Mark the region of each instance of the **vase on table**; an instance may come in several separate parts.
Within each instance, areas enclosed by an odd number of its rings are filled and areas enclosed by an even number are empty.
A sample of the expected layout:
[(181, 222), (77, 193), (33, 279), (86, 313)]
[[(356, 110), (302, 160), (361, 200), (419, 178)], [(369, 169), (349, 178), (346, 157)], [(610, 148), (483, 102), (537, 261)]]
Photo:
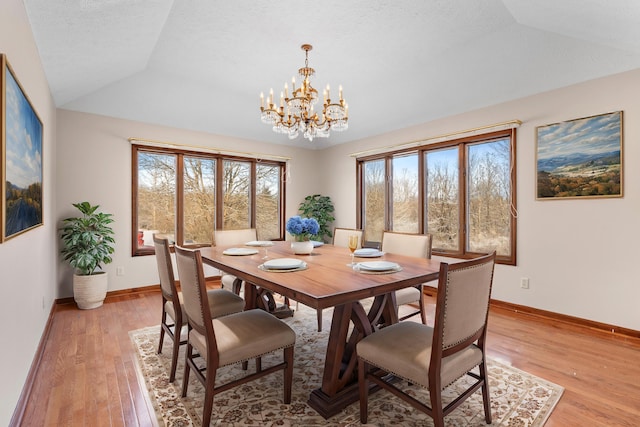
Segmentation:
[(304, 241), (294, 241), (291, 243), (291, 247), (294, 254), (302, 255), (306, 255), (310, 254), (313, 250), (314, 247), (312, 242), (308, 240)]

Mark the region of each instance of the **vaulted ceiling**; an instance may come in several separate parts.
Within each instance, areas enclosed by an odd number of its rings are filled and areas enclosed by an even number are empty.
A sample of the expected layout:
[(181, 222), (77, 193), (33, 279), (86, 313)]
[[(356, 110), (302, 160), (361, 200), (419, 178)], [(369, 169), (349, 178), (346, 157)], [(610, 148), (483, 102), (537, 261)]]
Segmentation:
[[(55, 103), (60, 108), (255, 140), (317, 148), (348, 142), (525, 96), (640, 67), (640, 2), (636, 0), (376, 0), (280, 0), (265, 2), (250, 0), (24, 0)], [(308, 63), (317, 71), (312, 83), (320, 92), (329, 83), (333, 89), (342, 84), (349, 107), (349, 130), (323, 139), (290, 141), (287, 136), (275, 133), (259, 120), (259, 94), (273, 88), (276, 95), (304, 63), (303, 43), (313, 44)]]

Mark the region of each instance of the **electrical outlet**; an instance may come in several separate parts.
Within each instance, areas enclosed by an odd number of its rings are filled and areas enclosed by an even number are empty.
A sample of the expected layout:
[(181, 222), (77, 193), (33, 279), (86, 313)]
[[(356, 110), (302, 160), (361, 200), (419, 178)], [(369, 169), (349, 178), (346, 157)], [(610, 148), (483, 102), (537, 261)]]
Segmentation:
[(520, 281), (520, 287), (523, 289), (529, 289), (529, 278), (521, 278)]
[(116, 275), (119, 276), (124, 276), (124, 267), (117, 267), (116, 270)]

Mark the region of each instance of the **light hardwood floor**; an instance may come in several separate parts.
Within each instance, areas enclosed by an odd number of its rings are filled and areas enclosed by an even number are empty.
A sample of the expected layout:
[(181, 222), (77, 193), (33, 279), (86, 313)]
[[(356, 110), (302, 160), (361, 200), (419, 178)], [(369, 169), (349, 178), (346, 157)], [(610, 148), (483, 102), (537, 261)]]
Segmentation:
[[(77, 309), (74, 304), (60, 304), (56, 308), (41, 364), (23, 419), (22, 426), (153, 426), (154, 415), (136, 375), (135, 367), (136, 359), (128, 334), (130, 330), (159, 324), (161, 297), (158, 290), (109, 297), (102, 308), (85, 311)], [(565, 387), (565, 392), (545, 427), (590, 426), (640, 426), (640, 340), (611, 334), (492, 307), (489, 322), (488, 348), (490, 356)], [(433, 306), (429, 305), (429, 318), (433, 319)], [(434, 301), (427, 297), (428, 305)]]

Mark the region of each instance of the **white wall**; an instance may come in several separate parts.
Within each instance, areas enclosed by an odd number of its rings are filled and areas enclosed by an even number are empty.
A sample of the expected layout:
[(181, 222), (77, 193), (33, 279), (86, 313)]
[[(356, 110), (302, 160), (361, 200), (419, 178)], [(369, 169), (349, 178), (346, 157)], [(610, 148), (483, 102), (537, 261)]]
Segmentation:
[[(106, 265), (105, 269), (109, 274), (109, 291), (133, 288), (159, 283), (154, 256), (131, 257), (131, 145), (127, 138), (134, 137), (227, 150), (276, 155), (290, 157), (290, 177), (286, 183), (287, 198), (285, 211), (287, 216), (296, 214), (298, 206), (307, 194), (320, 190), (316, 174), (309, 174), (305, 171), (316, 170), (314, 152), (305, 149), (289, 147), (158, 126), (66, 110), (58, 110), (57, 157), (58, 175), (57, 220), (76, 214), (72, 203), (86, 200), (93, 204), (100, 204), (101, 210), (114, 214), (114, 227), (116, 243), (113, 263)], [(60, 264), (57, 294), (60, 298), (72, 296), (72, 269), (65, 264)], [(123, 267), (125, 275), (116, 277), (116, 267)]]
[(43, 221), (44, 225), (0, 244), (0, 266), (3, 307), (0, 311), (0, 324), (4, 326), (3, 333), (4, 350), (0, 366), (0, 425), (8, 425), (21, 391), (55, 297), (56, 253), (57, 247), (55, 211), (56, 168), (55, 163), (55, 138), (56, 125), (55, 118), (56, 113), (22, 0), (3, 0), (0, 15), (0, 53), (5, 53), (15, 74), (43, 123)]
[[(323, 152), (325, 165), (330, 165), (333, 173), (324, 175), (323, 191), (331, 197), (336, 207), (336, 226), (355, 227), (355, 162), (350, 153), (423, 139), (516, 119), (524, 122), (517, 132), (517, 183), (518, 233), (517, 266), (497, 266), (494, 285), (493, 298), (514, 303), (633, 329), (640, 330), (640, 283), (636, 270), (640, 232), (640, 99), (637, 89), (640, 85), (640, 69), (600, 79), (456, 116), (450, 117), (391, 133), (328, 149)], [(539, 126), (623, 109), (624, 198), (610, 199), (560, 200), (535, 201), (535, 128)], [(530, 278), (530, 290), (520, 289), (520, 277)]]

